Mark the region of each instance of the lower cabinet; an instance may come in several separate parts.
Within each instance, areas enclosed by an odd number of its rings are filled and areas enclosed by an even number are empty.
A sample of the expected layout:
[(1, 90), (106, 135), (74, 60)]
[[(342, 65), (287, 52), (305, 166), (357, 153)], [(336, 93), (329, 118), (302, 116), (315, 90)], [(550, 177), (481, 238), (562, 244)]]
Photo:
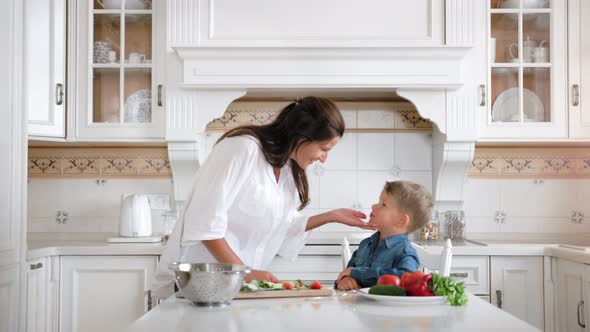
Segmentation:
[(590, 315), (590, 265), (572, 262), (564, 259), (558, 259), (557, 274), (557, 318), (559, 331), (575, 332), (579, 331), (581, 332), (590, 330), (590, 326), (587, 326)]
[(157, 256), (61, 256), (60, 308), (59, 312), (60, 332), (82, 331), (107, 331), (118, 330), (130, 324), (148, 311), (151, 301), (148, 290), (157, 262)]
[(58, 315), (59, 283), (59, 257), (54, 256), (39, 259), (27, 261), (26, 268), (27, 291), (26, 302), (27, 313), (26, 324), (26, 331), (31, 332), (35, 331), (44, 332), (58, 331)]
[(542, 330), (544, 329), (544, 310), (543, 291), (544, 287), (543, 270), (543, 257), (533, 256), (492, 256), (490, 261), (491, 271), (490, 277), (491, 283), (491, 301), (501, 309), (533, 325)]

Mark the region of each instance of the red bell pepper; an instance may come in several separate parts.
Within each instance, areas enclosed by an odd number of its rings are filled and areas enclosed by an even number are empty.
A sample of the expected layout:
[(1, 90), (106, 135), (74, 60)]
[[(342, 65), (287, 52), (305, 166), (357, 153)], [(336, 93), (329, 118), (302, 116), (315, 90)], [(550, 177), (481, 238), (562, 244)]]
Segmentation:
[(432, 279), (432, 274), (425, 274), (420, 271), (417, 271), (414, 273), (405, 272), (402, 276), (401, 286), (406, 290), (408, 296), (433, 296), (434, 294), (430, 289), (429, 285)]

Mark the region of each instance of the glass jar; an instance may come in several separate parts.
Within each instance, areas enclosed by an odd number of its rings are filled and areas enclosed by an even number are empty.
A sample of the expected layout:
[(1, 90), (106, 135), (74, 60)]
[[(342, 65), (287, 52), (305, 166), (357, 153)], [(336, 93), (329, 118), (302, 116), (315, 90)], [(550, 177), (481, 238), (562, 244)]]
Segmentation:
[(439, 240), (439, 216), (438, 211), (433, 211), (432, 214), (431, 221), (428, 222), (425, 226), (420, 229), (420, 240)]
[(445, 218), (444, 237), (453, 240), (465, 240), (465, 227), (466, 225), (464, 215), (464, 211), (458, 210), (454, 211), (445, 211)]
[(164, 217), (163, 226), (163, 237), (167, 240), (172, 232), (173, 229), (178, 219), (179, 215), (179, 211), (175, 210), (167, 210), (161, 215)]

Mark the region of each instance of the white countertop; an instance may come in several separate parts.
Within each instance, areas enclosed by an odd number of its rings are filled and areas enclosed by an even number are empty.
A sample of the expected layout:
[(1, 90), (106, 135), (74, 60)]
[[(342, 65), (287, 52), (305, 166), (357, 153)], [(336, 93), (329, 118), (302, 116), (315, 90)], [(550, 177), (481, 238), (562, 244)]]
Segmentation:
[(355, 331), (382, 330), (392, 331), (400, 329), (422, 331), (462, 331), (501, 330), (538, 331), (536, 328), (521, 320), (470, 294), (468, 305), (461, 307), (454, 307), (446, 305), (395, 306), (365, 298), (357, 294), (351, 294), (344, 296), (339, 292), (333, 297), (234, 300), (231, 305), (224, 308), (208, 308), (195, 306), (186, 299), (177, 299), (174, 295), (132, 324), (127, 331), (270, 331), (321, 331), (332, 330)]
[[(165, 246), (165, 242), (155, 243), (106, 243), (106, 238), (115, 235), (106, 233), (98, 234), (37, 234), (29, 235), (27, 243), (28, 247), (27, 260), (58, 255), (161, 255)], [(517, 239), (508, 237), (502, 240), (478, 239), (473, 242), (467, 242), (453, 247), (453, 255), (464, 256), (550, 256), (562, 258), (590, 265), (590, 251), (585, 251), (559, 247), (559, 243), (568, 243), (580, 245), (590, 242), (590, 237), (570, 238), (566, 239), (552, 238), (539, 238)], [(340, 243), (322, 244), (312, 241), (302, 250), (301, 255), (340, 255)], [(423, 243), (424, 248), (429, 251), (437, 252), (442, 250), (440, 243)], [(476, 243), (486, 244), (480, 246)], [(352, 245), (352, 250), (357, 249)]]
[(153, 243), (110, 243), (106, 242), (107, 235), (93, 236), (95, 237), (82, 236), (72, 240), (64, 239), (63, 236), (52, 238), (41, 238), (33, 236), (27, 240), (27, 260), (35, 259), (49, 256), (66, 255), (160, 255), (165, 247), (165, 242)]

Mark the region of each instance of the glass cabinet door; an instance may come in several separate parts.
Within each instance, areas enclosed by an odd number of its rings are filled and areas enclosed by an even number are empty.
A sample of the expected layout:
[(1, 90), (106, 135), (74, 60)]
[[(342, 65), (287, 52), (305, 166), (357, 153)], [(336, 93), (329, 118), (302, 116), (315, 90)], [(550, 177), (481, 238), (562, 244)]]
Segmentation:
[(489, 0), (489, 66), (491, 114), (489, 118), (492, 124), (510, 123), (514, 125), (526, 126), (542, 123), (548, 123), (553, 121), (553, 115), (551, 95), (553, 69), (551, 55), (551, 35), (552, 15), (551, 0)]
[(151, 0), (90, 0), (92, 10), (90, 18), (92, 52), (90, 52), (91, 61), (91, 115), (89, 119), (93, 124), (124, 125), (134, 125), (139, 126), (152, 123), (152, 37), (153, 33), (152, 24), (153, 14)]

